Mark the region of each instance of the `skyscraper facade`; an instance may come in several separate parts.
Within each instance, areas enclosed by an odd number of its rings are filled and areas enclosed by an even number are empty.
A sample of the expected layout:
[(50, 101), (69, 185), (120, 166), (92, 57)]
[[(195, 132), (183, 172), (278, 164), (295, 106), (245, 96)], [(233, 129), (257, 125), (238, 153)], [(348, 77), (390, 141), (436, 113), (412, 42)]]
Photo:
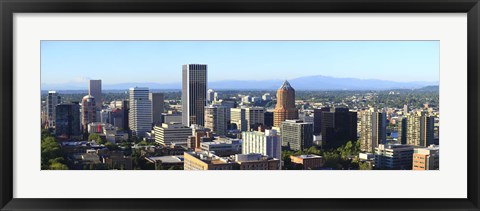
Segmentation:
[(336, 148), (343, 145), (349, 141), (357, 141), (357, 112), (349, 111), (349, 109), (345, 107), (338, 107), (331, 111), (326, 111), (322, 113), (322, 121), (321, 125), (322, 141), (323, 145), (328, 148)]
[(73, 103), (69, 103), (61, 104), (57, 105), (56, 110), (56, 119), (55, 136), (62, 136), (67, 138), (71, 138), (77, 136), (81, 136), (80, 115), (80, 107), (78, 101)]
[(381, 112), (377, 112), (372, 108), (370, 109), (363, 110), (359, 112), (360, 120), (360, 138), (359, 136), (360, 146), (361, 150), (365, 152), (373, 153), (376, 147), (380, 144), (386, 144), (386, 114)]
[(162, 93), (149, 93), (149, 100), (151, 101), (152, 107), (152, 123), (154, 124), (158, 124), (162, 123), (162, 114), (164, 111), (164, 94)]
[(227, 110), (228, 109), (223, 106), (215, 105), (210, 105), (205, 107), (205, 128), (210, 128), (215, 134), (220, 135), (226, 135), (227, 129), (227, 123), (226, 116)]
[(85, 133), (87, 131), (89, 123), (96, 122), (97, 117), (96, 116), (97, 112), (96, 101), (94, 97), (90, 95), (87, 95), (83, 97), (81, 104), (81, 115), (82, 129)]
[(238, 130), (245, 131), (250, 131), (252, 128), (256, 130), (256, 126), (260, 125), (264, 125), (264, 117), (265, 109), (262, 107), (245, 107), (241, 108), (232, 108), (230, 109), (231, 113), (231, 124), (234, 124)]
[(320, 135), (321, 133), (322, 114), (324, 112), (328, 112), (330, 111), (330, 107), (325, 107), (318, 109), (314, 109), (313, 115), (314, 131), (314, 135)]
[(56, 91), (49, 91), (48, 94), (46, 102), (46, 106), (47, 118), (48, 127), (51, 128), (55, 127), (56, 113), (56, 106), (61, 103), (61, 98)]
[(407, 118), (403, 117), (400, 117), (399, 120), (400, 120), (397, 127), (398, 135), (397, 142), (400, 144), (407, 144)]
[(144, 137), (146, 132), (151, 131), (152, 127), (152, 105), (149, 99), (149, 88), (134, 87), (136, 88), (130, 88), (129, 93), (130, 108), (129, 113), (129, 127), (132, 132), (132, 135), (139, 137)]
[(200, 125), (204, 126), (204, 107), (206, 106), (207, 84), (207, 65), (203, 64), (186, 64), (182, 66), (182, 123), (187, 126), (194, 124)]
[(285, 120), (281, 125), (281, 134), (282, 146), (289, 148), (291, 150), (303, 150), (312, 146), (313, 144), (313, 123), (306, 123), (300, 120)]
[(95, 98), (96, 104), (96, 109), (101, 111), (103, 102), (102, 95), (102, 81), (100, 80), (90, 80), (89, 83), (89, 95), (93, 96)]
[(274, 126), (276, 127), (280, 127), (282, 122), (286, 120), (298, 119), (298, 110), (295, 105), (295, 91), (288, 81), (285, 81), (282, 85), (277, 91), (277, 103), (275, 107), (274, 114)]

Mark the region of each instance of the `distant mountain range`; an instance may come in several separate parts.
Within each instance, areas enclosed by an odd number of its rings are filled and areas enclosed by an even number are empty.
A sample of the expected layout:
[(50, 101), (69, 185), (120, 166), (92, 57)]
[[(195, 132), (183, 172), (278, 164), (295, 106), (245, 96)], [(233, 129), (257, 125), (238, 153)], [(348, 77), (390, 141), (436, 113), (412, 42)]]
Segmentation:
[[(289, 80), (290, 84), (297, 90), (376, 90), (399, 89), (416, 89), (428, 86), (438, 86), (438, 82), (426, 82), (422, 81), (410, 82), (398, 82), (385, 80), (371, 79), (345, 78), (339, 78), (319, 75), (317, 76), (313, 76), (301, 77)], [(219, 90), (225, 90), (229, 89), (234, 90), (275, 90), (279, 88), (283, 82), (282, 80), (251, 80), (247, 81), (237, 80), (225, 80), (223, 81), (213, 81), (208, 83), (208, 88)], [(131, 83), (109, 84), (102, 84), (102, 89), (107, 90), (125, 90), (131, 87), (148, 87), (151, 89), (181, 89), (181, 82), (164, 84), (158, 83)], [(80, 82), (78, 83), (50, 84), (42, 84), (41, 90), (85, 90), (89, 88), (87, 82)]]

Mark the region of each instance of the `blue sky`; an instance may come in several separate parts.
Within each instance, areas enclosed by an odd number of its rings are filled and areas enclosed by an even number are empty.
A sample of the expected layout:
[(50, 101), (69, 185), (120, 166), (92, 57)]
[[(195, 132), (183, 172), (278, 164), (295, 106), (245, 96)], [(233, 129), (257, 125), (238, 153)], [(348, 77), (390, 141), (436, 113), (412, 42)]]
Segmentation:
[(208, 75), (209, 81), (229, 80), (244, 80), (291, 79), (304, 76), (319, 75), (338, 77), (349, 77), (365, 79), (379, 79), (405, 82), (410, 81), (439, 81), (439, 41), (434, 41), (41, 41), (41, 65), (42, 83), (51, 84), (57, 84), (73, 82), (83, 82), (89, 79), (101, 79), (104, 84), (152, 82), (153, 83), (173, 83), (181, 81), (181, 65), (189, 63), (208, 64)]

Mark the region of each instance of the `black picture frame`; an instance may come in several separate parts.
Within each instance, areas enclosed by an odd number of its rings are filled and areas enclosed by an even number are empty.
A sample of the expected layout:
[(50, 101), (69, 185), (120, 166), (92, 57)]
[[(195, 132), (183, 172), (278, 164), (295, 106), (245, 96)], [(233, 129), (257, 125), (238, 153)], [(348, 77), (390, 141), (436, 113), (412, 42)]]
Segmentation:
[[(417, 210), (479, 210), (479, 204), (479, 130), (479, 88), (480, 35), (479, 22), (480, 7), (479, 0), (291, 0), (131, 0), (28, 0), (0, 0), (1, 14), (1, 39), (0, 43), (2, 52), (0, 58), (1, 72), (0, 113), (0, 154), (1, 158), (0, 169), (0, 207), (4, 210), (108, 210), (220, 210), (228, 209), (235, 210), (353, 210), (359, 209), (368, 210), (376, 209)], [(64, 199), (21, 199), (13, 198), (13, 136), (13, 112), (15, 108), (13, 103), (13, 13), (117, 13), (119, 12), (159, 13), (200, 13), (204, 12), (215, 13), (238, 13), (259, 12), (276, 13), (280, 12), (295, 13), (446, 13), (467, 13), (468, 23), (468, 135), (468, 199), (462, 199), (211, 199)]]

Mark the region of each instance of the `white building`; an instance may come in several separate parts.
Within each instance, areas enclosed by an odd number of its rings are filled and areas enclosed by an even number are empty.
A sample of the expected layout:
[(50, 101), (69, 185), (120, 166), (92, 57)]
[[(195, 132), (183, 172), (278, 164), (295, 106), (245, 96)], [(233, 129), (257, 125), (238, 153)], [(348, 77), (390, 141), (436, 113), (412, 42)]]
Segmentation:
[(149, 99), (149, 88), (144, 88), (137, 87), (133, 88), (130, 88), (130, 101), (129, 122), (129, 126), (132, 132), (132, 134), (138, 137), (143, 137), (147, 131), (150, 131), (152, 127), (152, 105)]
[(172, 123), (168, 124), (164, 123), (160, 126), (156, 126), (154, 127), (155, 139), (156, 142), (163, 145), (169, 146), (173, 144), (178, 145), (187, 145), (187, 141), (189, 136), (192, 136), (193, 133), (191, 128), (187, 127), (180, 123)]
[(213, 102), (214, 100), (215, 95), (215, 91), (213, 89), (209, 89), (207, 92), (207, 101), (209, 102)]
[(277, 135), (275, 130), (267, 130), (264, 132), (260, 132), (256, 131), (250, 132), (242, 132), (242, 154), (259, 153), (263, 155), (269, 156), (281, 160), (281, 138)]
[(270, 94), (271, 93), (266, 93), (262, 96), (262, 100), (266, 101), (270, 101), (272, 98)]

